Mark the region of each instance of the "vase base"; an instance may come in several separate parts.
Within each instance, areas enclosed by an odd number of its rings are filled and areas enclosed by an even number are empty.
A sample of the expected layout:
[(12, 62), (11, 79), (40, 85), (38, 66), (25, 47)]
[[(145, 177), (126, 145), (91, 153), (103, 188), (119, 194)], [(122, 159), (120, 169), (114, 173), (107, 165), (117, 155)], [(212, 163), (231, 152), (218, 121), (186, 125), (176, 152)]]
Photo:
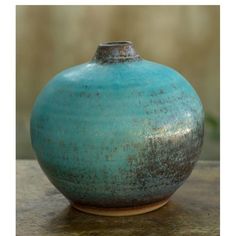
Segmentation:
[(107, 216), (129, 216), (142, 214), (156, 210), (160, 208), (166, 204), (169, 200), (170, 199), (166, 199), (155, 203), (143, 205), (143, 206), (134, 207), (120, 208), (102, 208), (89, 206), (81, 205), (76, 203), (72, 203), (72, 207), (83, 212), (96, 215)]

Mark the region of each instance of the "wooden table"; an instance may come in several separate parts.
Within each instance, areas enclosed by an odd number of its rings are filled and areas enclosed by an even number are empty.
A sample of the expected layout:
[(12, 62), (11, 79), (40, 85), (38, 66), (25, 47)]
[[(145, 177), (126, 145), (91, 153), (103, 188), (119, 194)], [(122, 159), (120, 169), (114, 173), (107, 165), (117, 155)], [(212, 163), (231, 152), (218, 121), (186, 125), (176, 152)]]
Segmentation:
[(127, 235), (140, 236), (154, 236), (158, 235), (168, 236), (213, 235), (219, 235), (219, 162), (199, 161), (192, 174), (186, 182), (172, 197), (170, 202), (162, 208), (156, 211), (137, 216), (121, 217), (105, 217), (86, 214), (73, 209), (69, 206), (68, 202), (55, 188), (48, 180), (41, 170), (36, 160), (20, 160), (16, 162), (17, 164), (17, 198), (16, 203), (17, 211), (16, 215), (17, 223), (17, 236), (31, 236), (38, 235), (43, 236), (52, 235), (85, 236), (83, 235), (96, 236), (108, 236), (112, 235), (117, 236)]

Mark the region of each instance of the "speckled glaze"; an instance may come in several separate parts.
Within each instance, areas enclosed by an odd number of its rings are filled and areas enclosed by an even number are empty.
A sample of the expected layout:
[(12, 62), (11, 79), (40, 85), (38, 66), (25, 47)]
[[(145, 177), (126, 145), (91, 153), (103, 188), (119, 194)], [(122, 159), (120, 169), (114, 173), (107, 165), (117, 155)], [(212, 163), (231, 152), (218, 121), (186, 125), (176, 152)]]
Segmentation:
[(99, 45), (95, 56), (90, 62), (67, 69), (58, 74), (50, 81), (37, 98), (32, 112), (31, 123), (31, 134), (32, 144), (41, 167), (50, 180), (63, 195), (74, 205), (108, 209), (130, 209), (165, 201), (182, 185), (191, 172), (199, 156), (203, 140), (204, 126), (204, 113), (200, 99), (190, 84), (176, 71), (166, 66), (142, 59), (136, 52), (131, 42), (112, 42)]

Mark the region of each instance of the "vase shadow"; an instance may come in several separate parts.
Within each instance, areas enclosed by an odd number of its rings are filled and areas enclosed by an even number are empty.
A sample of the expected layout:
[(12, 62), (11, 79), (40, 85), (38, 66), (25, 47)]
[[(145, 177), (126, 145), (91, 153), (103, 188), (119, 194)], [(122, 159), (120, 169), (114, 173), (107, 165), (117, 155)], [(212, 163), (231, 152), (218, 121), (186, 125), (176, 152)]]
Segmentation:
[(140, 215), (119, 217), (98, 216), (85, 213), (79, 211), (69, 206), (65, 208), (55, 217), (50, 220), (47, 225), (48, 229), (50, 229), (50, 232), (55, 233), (58, 235), (68, 233), (75, 233), (82, 232), (88, 235), (144, 235), (145, 232), (152, 233), (173, 233), (174, 226), (179, 226), (183, 225), (183, 217), (188, 218), (191, 213), (181, 205), (171, 201), (170, 202), (158, 210)]

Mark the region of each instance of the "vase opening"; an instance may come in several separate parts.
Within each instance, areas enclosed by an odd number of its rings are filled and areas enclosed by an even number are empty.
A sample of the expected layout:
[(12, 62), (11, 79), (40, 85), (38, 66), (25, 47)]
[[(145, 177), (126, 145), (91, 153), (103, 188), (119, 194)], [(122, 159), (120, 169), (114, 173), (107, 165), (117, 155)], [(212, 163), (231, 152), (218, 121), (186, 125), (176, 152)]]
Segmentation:
[(102, 64), (120, 63), (129, 61), (130, 62), (134, 61), (141, 60), (141, 58), (135, 50), (132, 42), (128, 41), (113, 41), (109, 42), (105, 42), (98, 45), (95, 55), (92, 60), (97, 63)]
[(128, 45), (133, 45), (133, 43), (129, 41), (111, 41), (109, 42), (104, 42), (99, 45), (100, 46), (102, 47), (107, 46), (113, 46)]

